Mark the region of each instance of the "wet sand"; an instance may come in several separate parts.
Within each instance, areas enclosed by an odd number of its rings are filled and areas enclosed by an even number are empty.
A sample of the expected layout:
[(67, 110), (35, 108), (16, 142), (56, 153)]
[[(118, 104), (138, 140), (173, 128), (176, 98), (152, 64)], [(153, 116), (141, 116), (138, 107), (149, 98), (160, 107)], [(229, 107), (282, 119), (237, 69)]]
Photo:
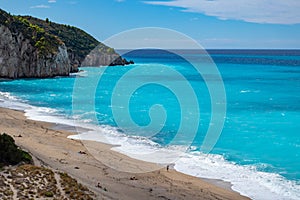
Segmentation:
[[(153, 169), (154, 164), (140, 161), (133, 159), (109, 149), (113, 146), (97, 142), (87, 142), (83, 145), (81, 141), (68, 139), (67, 136), (75, 134), (70, 131), (62, 130), (54, 124), (29, 120), (25, 117), (23, 112), (4, 108), (0, 108), (0, 132), (9, 134), (14, 137), (17, 145), (31, 153), (34, 156), (35, 164), (39, 166), (46, 166), (56, 170), (66, 172), (93, 191), (97, 195), (97, 199), (120, 199), (124, 200), (135, 199), (210, 199), (249, 199), (231, 190), (230, 185), (218, 180), (201, 179), (180, 173), (170, 168), (168, 172), (165, 168), (147, 173), (132, 173), (124, 172), (108, 167), (99, 161), (105, 160), (105, 163), (111, 163), (111, 166), (120, 165), (120, 159), (123, 166), (119, 166), (120, 170), (122, 169), (136, 167), (136, 171), (138, 172), (141, 167), (144, 169)], [(98, 154), (101, 159), (95, 159), (90, 152), (94, 150), (93, 155)], [(86, 149), (87, 144), (89, 150)]]

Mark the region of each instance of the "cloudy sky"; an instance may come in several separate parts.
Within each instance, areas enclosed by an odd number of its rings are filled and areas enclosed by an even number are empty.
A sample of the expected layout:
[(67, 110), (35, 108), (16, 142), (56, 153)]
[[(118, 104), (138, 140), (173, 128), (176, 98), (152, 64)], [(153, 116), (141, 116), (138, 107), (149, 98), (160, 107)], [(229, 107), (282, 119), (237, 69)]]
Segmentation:
[(44, 19), (47, 18), (55, 22), (77, 26), (83, 29), (101, 41), (113, 35), (126, 30), (134, 28), (151, 27), (159, 27), (172, 29), (184, 33), (197, 41), (206, 48), (300, 48), (300, 0), (163, 0), (95, 0), (28, 0), (24, 1), (18, 0), (0, 0), (0, 8), (1, 8), (13, 14), (30, 15)]

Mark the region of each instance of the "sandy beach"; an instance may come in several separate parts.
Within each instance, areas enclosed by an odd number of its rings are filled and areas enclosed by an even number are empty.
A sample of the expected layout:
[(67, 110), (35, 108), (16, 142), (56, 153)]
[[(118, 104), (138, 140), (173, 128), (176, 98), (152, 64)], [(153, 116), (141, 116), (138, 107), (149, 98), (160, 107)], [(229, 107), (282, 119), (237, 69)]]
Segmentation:
[[(81, 183), (86, 186), (97, 195), (97, 199), (200, 199), (249, 199), (231, 190), (228, 185), (221, 181), (201, 179), (183, 174), (171, 169), (168, 171), (164, 168), (160, 170), (147, 173), (130, 173), (118, 171), (108, 167), (92, 156), (90, 152), (94, 143), (90, 143), (91, 146), (88, 152), (83, 144), (79, 141), (69, 139), (66, 137), (75, 133), (56, 129), (54, 124), (34, 121), (26, 119), (23, 112), (2, 108), (0, 108), (0, 132), (9, 134), (14, 137), (17, 145), (31, 153), (34, 157), (35, 164), (39, 166), (44, 166), (61, 171), (66, 172)], [(137, 169), (142, 166), (151, 169), (153, 164), (135, 160), (114, 151), (110, 150), (111, 146), (106, 144), (97, 143), (97, 150), (101, 159), (111, 163), (119, 161), (121, 158), (124, 162), (120, 168), (132, 167), (136, 166)]]

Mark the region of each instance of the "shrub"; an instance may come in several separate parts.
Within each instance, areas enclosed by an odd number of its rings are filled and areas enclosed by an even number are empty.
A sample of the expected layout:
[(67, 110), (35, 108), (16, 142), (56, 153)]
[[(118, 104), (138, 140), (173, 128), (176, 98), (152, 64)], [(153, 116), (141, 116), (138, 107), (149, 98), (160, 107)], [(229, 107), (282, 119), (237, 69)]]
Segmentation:
[(9, 165), (15, 165), (21, 162), (30, 163), (32, 163), (32, 157), (26, 152), (21, 150), (15, 143), (14, 139), (10, 136), (4, 133), (0, 135), (0, 166)]
[(50, 191), (48, 191), (44, 193), (44, 196), (47, 197), (53, 197), (55, 195)]

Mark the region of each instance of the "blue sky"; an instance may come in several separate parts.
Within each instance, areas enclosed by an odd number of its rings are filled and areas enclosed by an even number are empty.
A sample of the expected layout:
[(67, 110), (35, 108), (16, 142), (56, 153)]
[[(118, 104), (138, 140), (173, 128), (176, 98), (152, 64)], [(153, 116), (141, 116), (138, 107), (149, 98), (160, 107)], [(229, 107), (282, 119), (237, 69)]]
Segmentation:
[(60, 23), (73, 25), (83, 29), (101, 41), (119, 32), (134, 28), (151, 27), (159, 27), (172, 29), (183, 33), (191, 37), (197, 41), (205, 48), (268, 48), (300, 48), (300, 0), (166, 0), (162, 1), (148, 0), (88, 0), (19, 0), (0, 0), (0, 7), (8, 12), (18, 15), (30, 15), (44, 19), (48, 18), (52, 21)]

